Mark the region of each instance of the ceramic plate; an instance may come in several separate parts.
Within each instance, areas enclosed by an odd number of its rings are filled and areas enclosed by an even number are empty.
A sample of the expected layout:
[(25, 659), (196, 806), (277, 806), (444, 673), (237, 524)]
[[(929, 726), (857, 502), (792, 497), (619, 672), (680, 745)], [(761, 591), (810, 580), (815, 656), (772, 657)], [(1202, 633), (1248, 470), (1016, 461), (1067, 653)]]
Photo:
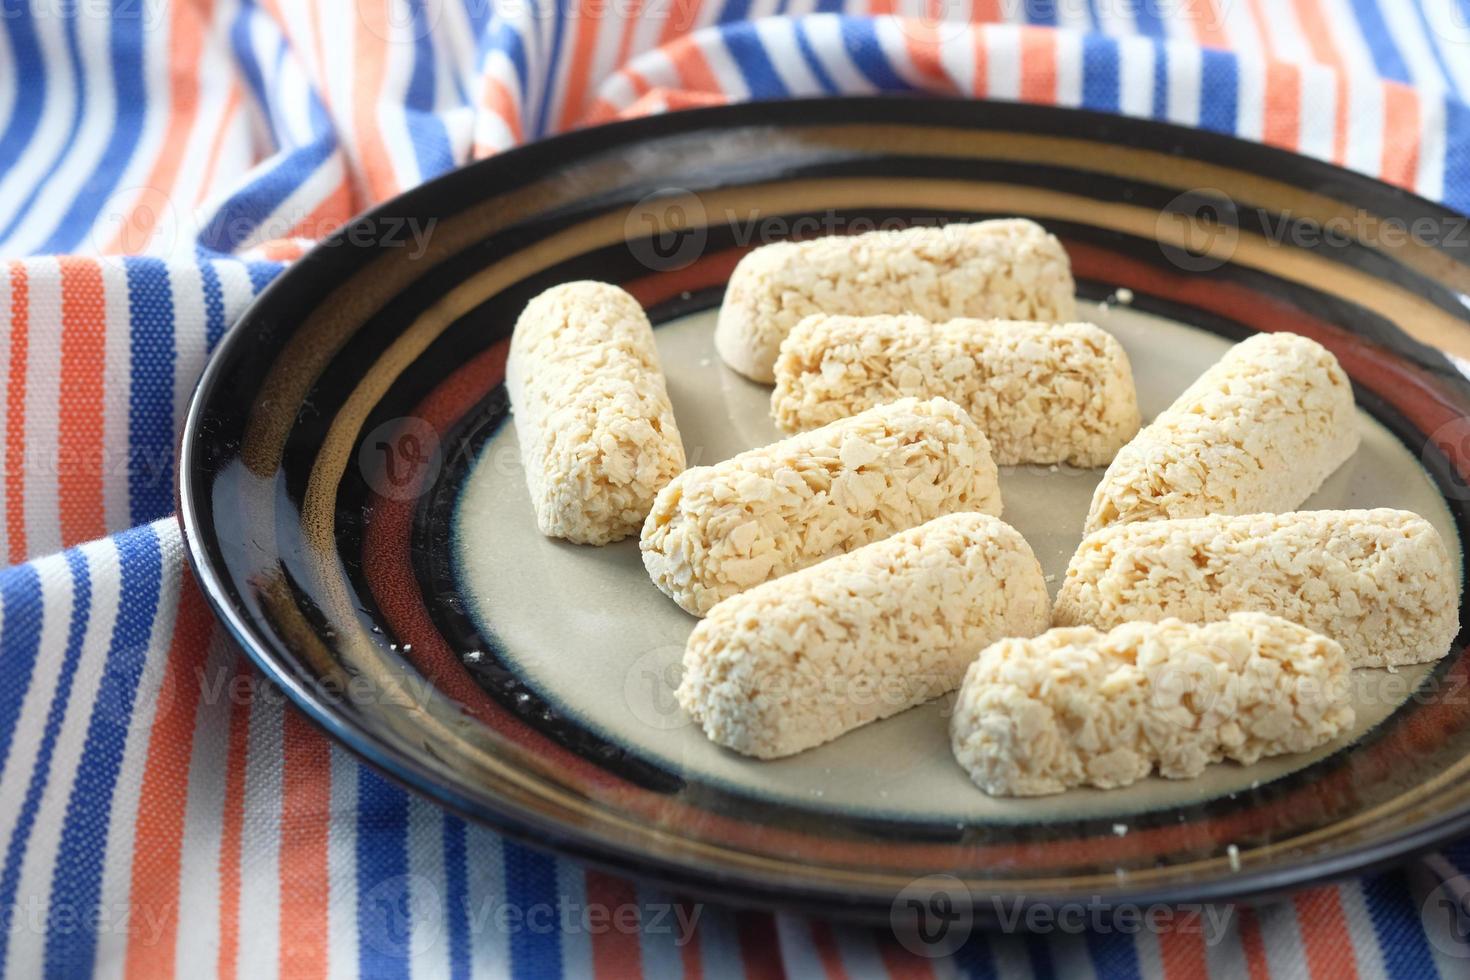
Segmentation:
[[(1304, 158), (1206, 133), (1070, 110), (922, 100), (840, 100), (698, 110), (578, 132), (480, 162), (408, 193), (348, 226), (277, 279), (233, 331), (203, 377), (185, 432), (180, 505), (191, 555), (211, 602), (253, 658), (309, 715), (371, 763), (443, 804), (522, 839), (705, 895), (861, 916), (886, 916), (896, 895), (919, 877), (951, 873), (979, 900), (1030, 902), (1200, 900), (1260, 894), (1382, 863), (1470, 829), (1470, 699), (1462, 635), (1439, 663), (1396, 671), (1355, 671), (1356, 729), (1312, 754), (1214, 768), (1201, 778), (1027, 800), (992, 799), (974, 789), (949, 753), (944, 698), (792, 758), (763, 764), (717, 749), (672, 703), (681, 650), (694, 621), (648, 583), (633, 540), (598, 549), (545, 539), (536, 532), (502, 380), (508, 334), (527, 299), (554, 283), (591, 277), (623, 284), (649, 309), (690, 464), (710, 463), (774, 439), (768, 391), (723, 367), (712, 346), (713, 316), (731, 267), (748, 248), (772, 240), (1007, 215), (1030, 216), (1058, 234), (1072, 257), (1084, 314), (1115, 334), (1131, 356), (1145, 418), (1155, 415), (1232, 343), (1258, 330), (1295, 330), (1332, 348), (1354, 381), (1364, 445), (1307, 506), (1410, 508), (1428, 517), (1459, 558), (1470, 512), (1470, 387), (1443, 352), (1470, 354), (1462, 221), (1412, 195)], [(1056, 590), (1101, 471), (1016, 466), (1002, 471), (1005, 517), (1027, 536)]]

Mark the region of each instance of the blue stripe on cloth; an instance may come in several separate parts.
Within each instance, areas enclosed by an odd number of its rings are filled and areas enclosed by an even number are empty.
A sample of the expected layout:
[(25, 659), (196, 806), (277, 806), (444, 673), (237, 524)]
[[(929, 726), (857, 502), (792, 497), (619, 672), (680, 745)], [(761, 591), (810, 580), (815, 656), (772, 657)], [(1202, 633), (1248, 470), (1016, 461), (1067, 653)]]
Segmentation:
[(484, 28), (493, 20), (493, 16), (496, 12), (496, 5), (484, 3), (483, 0), (461, 0), (460, 6), (477, 37), (482, 37)]
[[(31, 217), (32, 207), (51, 177), (60, 169), (62, 162), (75, 144), (82, 124), (85, 111), (85, 103), (82, 96), (86, 88), (86, 82), (78, 35), (77, 16), (65, 17), (67, 52), (73, 75), (74, 85), (74, 105), (67, 138), (43, 172), (44, 176), (30, 187), (12, 219), (0, 234), (0, 240), (10, 239), (24, 218)], [(38, 74), (44, 74), (48, 69), (44, 62), (36, 68)]]
[(746, 23), (731, 26), (722, 31), (722, 38), (733, 59), (739, 68), (752, 97), (756, 99), (772, 99), (789, 97), (790, 92), (780, 77), (753, 25)]
[(251, 26), (256, 10), (254, 0), (240, 0), (240, 6), (230, 25), (229, 34), (235, 61), (245, 80), (278, 145), (282, 136), (276, 113), (276, 100), (271, 98), (253, 43)]
[(213, 261), (201, 258), (199, 262), (201, 277), (201, 288), (205, 311), (206, 349), (212, 352), (225, 333), (226, 328), (223, 290), (218, 271)]
[(1463, 839), (1447, 846), (1443, 850), (1443, 854), (1455, 867), (1461, 874), (1470, 874), (1470, 839)]
[(523, 925), (510, 933), (511, 972), (514, 977), (531, 980), (561, 980), (563, 969), (559, 934), (554, 930), (537, 930), (526, 927), (525, 918), (535, 907), (549, 905), (555, 909), (558, 899), (555, 859), (507, 840), (501, 843), (505, 873), (506, 900), (510, 910)]
[(424, 0), (412, 0), (412, 28), (414, 39), (414, 64), (404, 99), (408, 135), (413, 146), (421, 180), (426, 180), (445, 172), (454, 165), (445, 123), (436, 112), (436, 57), (431, 30), (432, 26)]
[(443, 858), (445, 869), (446, 893), (444, 897), (444, 909), (447, 925), (451, 980), (467, 980), (471, 975), (471, 940), (467, 854), (467, 828), (462, 820), (447, 812), (443, 816)]
[(1389, 80), (1405, 83), (1409, 81), (1408, 69), (1393, 39), (1379, 6), (1380, 0), (1349, 0), (1362, 35), (1373, 59), (1376, 71), (1380, 76)]
[(283, 33), (277, 36), (277, 40), (276, 49), (272, 64), (273, 74), (276, 79), (280, 79), (283, 75), (286, 57), (290, 49)]
[(837, 88), (832, 78), (825, 68), (816, 52), (802, 20), (798, 19), (793, 22), (795, 38), (800, 52), (808, 68), (813, 74), (825, 94), (836, 94)]
[(1392, 980), (1420, 980), (1438, 975), (1427, 941), (1417, 903), (1413, 901), (1405, 875), (1401, 870), (1364, 878), (1362, 887), (1386, 971)]
[[(89, 721), (84, 747), (66, 808), (58, 852), (66, 857), (54, 867), (49, 911), (83, 922), (97, 921), (91, 917), (108, 911), (100, 908), (102, 874), (115, 788), (130, 727), (137, 689), (147, 658), (160, 595), (162, 565), (159, 541), (151, 524), (115, 536), (121, 578), (115, 625)], [(47, 933), (45, 959), (47, 975), (88, 976), (94, 971), (97, 933), (87, 929)]]
[(1235, 55), (1205, 48), (1202, 52), (1199, 128), (1234, 135), (1237, 127), (1238, 71)]
[(724, 24), (733, 24), (747, 19), (752, 5), (752, 0), (726, 0), (718, 17), (718, 22)]
[(1154, 38), (1163, 38), (1165, 34), (1162, 15), (1159, 6), (1159, 0), (1135, 0), (1131, 5), (1137, 30), (1142, 35)]
[(11, 66), (17, 78), (26, 78), (26, 84), (17, 87), (14, 104), (0, 138), (0, 174), (7, 173), (28, 146), (40, 120), (47, 97), (51, 93), (44, 61), (29, 6), (24, 0), (0, 0), (0, 10), (6, 29), (3, 33), (9, 44)]
[(1120, 100), (1120, 74), (1118, 44), (1111, 38), (1095, 35), (1087, 35), (1082, 40), (1082, 106), (1087, 109), (1117, 112)]
[(19, 565), (0, 573), (0, 608), (3, 612), (3, 629), (0, 633), (0, 649), (5, 653), (0, 658), (0, 777), (6, 773), (11, 745), (25, 699), (31, 683), (38, 654), (43, 621), (43, 595), (39, 575), (31, 565)]
[[(480, 59), (483, 64), (484, 57), (493, 52), (498, 52), (506, 56), (513, 66), (516, 73), (519, 87), (523, 100), (529, 95), (529, 68), (525, 40), (518, 30), (504, 20), (494, 19), (492, 28), (485, 32), (485, 41), (480, 50)], [(480, 0), (470, 0), (470, 5), (476, 5)]]
[(1114, 980), (1137, 980), (1141, 977), (1140, 968), (1133, 936), (1115, 930), (1104, 933), (1090, 931), (1086, 932), (1086, 943), (1091, 961), (1098, 976)]
[(1085, 0), (1085, 10), (1088, 15), (1088, 21), (1087, 26), (1080, 28), (1084, 30), (1100, 30), (1100, 16), (1098, 10), (1098, 6), (1099, 0)]
[[(0, 916), (10, 917), (17, 908), (17, 892), (25, 853), (45, 789), (48, 783), (53, 753), (66, 712), (89, 621), (91, 602), (90, 579), (85, 555), (79, 548), (65, 553), (72, 590), (72, 603), (66, 646), (57, 675), (56, 686), (48, 708), (44, 727), (29, 778), (26, 793), (7, 847), (3, 870), (0, 874)], [(0, 975), (4, 975), (10, 935), (15, 925), (8, 920), (0, 930)], [(5, 583), (0, 590), (8, 593), (9, 577), (35, 573), (31, 566), (19, 566), (0, 575)], [(9, 651), (12, 638), (9, 628), (11, 620), (7, 614), (4, 646)], [(38, 621), (42, 602), (38, 596), (35, 601)]]
[(358, 767), (358, 804), (356, 846), (357, 873), (358, 975), (383, 979), (408, 977), (414, 921), (407, 849), (409, 797), (365, 766)]
[(911, 89), (910, 84), (894, 71), (883, 51), (876, 32), (876, 22), (870, 18), (843, 18), (840, 27), (841, 36), (845, 49), (854, 65), (870, 83), (883, 92), (907, 91)]
[(1168, 118), (1169, 74), (1168, 48), (1163, 42), (1156, 42), (1153, 46), (1154, 56), (1152, 117), (1156, 119), (1164, 120)]
[(844, 12), (844, 0), (817, 0), (815, 7), (815, 13), (830, 13), (839, 14)]
[(1059, 20), (1057, 10), (1058, 0), (1025, 0), (1024, 9), (1026, 21), (1031, 24), (1045, 26), (1055, 26)]
[[(559, 77), (562, 44), (566, 30), (566, 23), (571, 5), (576, 0), (549, 0), (554, 14), (551, 39), (546, 48), (544, 84), (539, 105), (536, 110), (534, 126), (528, 138), (535, 139), (549, 134), (548, 125), (555, 89), (554, 80)], [(533, 7), (538, 15), (534, 19), (539, 22), (540, 4)]]
[(282, 263), (259, 261), (245, 264), (254, 294), (258, 295), (285, 268)]
[(131, 332), (130, 347), (128, 472), (130, 520), (138, 525), (167, 515), (173, 506), (174, 403), (173, 395), (176, 354), (174, 344), (175, 323), (170, 281), (166, 265), (159, 259), (131, 259), (126, 262)]
[(1443, 200), (1446, 205), (1462, 213), (1470, 213), (1470, 106), (1456, 98), (1448, 97), (1444, 99), (1445, 111), (1445, 145), (1443, 187)]
[(1049, 940), (1038, 935), (1028, 934), (1024, 940), (1032, 973), (1035, 980), (1052, 980), (1056, 975), (1054, 963), (1051, 953)]
[(200, 230), (198, 244), (208, 251), (228, 255), (245, 242), (261, 223), (265, 220), (335, 152), (337, 145), (335, 136), (327, 135), (287, 153), (268, 170), (221, 205), (213, 216)]
[(39, 250), (43, 253), (56, 253), (74, 250), (83, 243), (124, 173), (141, 137), (148, 112), (147, 89), (144, 74), (144, 18), (134, 11), (130, 14), (119, 11), (132, 6), (131, 0), (113, 0), (117, 4), (111, 24), (112, 79), (117, 108), (112, 130), (100, 159), (52, 234)]
[(982, 932), (976, 931), (969, 936), (964, 943), (954, 954), (955, 965), (961, 975), (970, 980), (994, 980), (999, 976), (994, 956), (990, 946), (989, 938)]

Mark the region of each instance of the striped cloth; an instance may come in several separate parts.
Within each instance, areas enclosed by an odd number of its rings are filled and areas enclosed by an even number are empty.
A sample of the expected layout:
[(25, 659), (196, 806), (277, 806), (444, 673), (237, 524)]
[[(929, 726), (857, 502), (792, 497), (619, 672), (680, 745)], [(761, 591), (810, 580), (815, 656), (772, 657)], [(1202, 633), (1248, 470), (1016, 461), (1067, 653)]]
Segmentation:
[(827, 93), (919, 90), (1095, 108), (1233, 133), (1329, 159), (1470, 211), (1470, 2), (1450, 0), (905, 0), (354, 0), (3, 0), (0, 96), (0, 250), (12, 258), (0, 280), (0, 426), (4, 442), (0, 594), (0, 961), (11, 976), (346, 976), (905, 975), (1461, 977), (1467, 968), (1429, 934), (1419, 913), (1432, 882), (1470, 871), (1470, 847), (1457, 847), (1422, 864), (1240, 911), (1216, 942), (1195, 933), (1066, 932), (1041, 938), (977, 935), (949, 960), (914, 958), (880, 933), (803, 919), (676, 903), (655, 890), (516, 846), (396, 789), (334, 747), (257, 676), (217, 631), (186, 570), (171, 509), (176, 443), (186, 398), (211, 347), (284, 263), (355, 212), (464, 161), (588, 121), (735, 100)]

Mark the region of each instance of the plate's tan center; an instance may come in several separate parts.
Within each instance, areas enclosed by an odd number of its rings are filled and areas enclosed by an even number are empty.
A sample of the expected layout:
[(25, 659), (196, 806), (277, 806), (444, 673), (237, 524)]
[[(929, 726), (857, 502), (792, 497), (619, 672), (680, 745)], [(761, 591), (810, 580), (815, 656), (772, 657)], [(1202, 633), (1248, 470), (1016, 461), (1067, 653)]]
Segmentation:
[[(600, 549), (545, 539), (536, 530), (512, 422), (491, 438), (467, 479), (456, 519), (455, 546), (461, 585), (474, 615), (518, 675), (562, 711), (600, 735), (688, 778), (812, 810), (961, 823), (1115, 816), (1199, 802), (1267, 783), (1344, 747), (1348, 738), (1306, 755), (1270, 759), (1250, 767), (1222, 763), (1195, 781), (1153, 779), (1118, 791), (1079, 790), (1034, 800), (991, 799), (973, 787), (950, 754), (947, 732), (949, 697), (925, 705), (789, 759), (765, 763), (743, 758), (710, 744), (672, 701), (680, 656), (694, 621), (648, 582), (633, 539)], [(712, 310), (663, 325), (655, 333), (690, 465), (709, 464), (780, 437), (769, 419), (769, 389), (748, 381), (722, 365), (713, 349)], [(1458, 559), (1459, 542), (1448, 511), (1417, 457), (1367, 414), (1359, 412), (1364, 441), (1359, 451), (1307, 504), (1307, 508), (1396, 507), (1417, 511), (1435, 524)], [(1228, 340), (1128, 308), (1083, 303), (1079, 312), (1115, 334), (1130, 354), (1145, 420), (1152, 418), (1229, 347)], [(1015, 467), (1002, 470), (1003, 518), (1024, 533), (1040, 560), (1054, 596), (1075, 546), (1100, 472), (1046, 467)], [(1429, 668), (1421, 665), (1392, 674), (1379, 670), (1355, 671), (1356, 740), (1406, 700)]]

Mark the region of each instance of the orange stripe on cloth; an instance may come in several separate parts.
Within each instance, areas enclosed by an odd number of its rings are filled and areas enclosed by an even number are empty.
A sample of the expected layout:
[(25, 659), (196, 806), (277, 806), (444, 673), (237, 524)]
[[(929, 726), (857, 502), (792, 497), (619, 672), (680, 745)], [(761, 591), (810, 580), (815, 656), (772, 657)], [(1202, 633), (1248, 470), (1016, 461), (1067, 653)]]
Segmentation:
[(610, 980), (643, 975), (639, 934), (639, 921), (628, 919), (640, 912), (635, 887), (625, 879), (590, 869), (584, 876), (588, 909), (600, 909), (609, 927), (592, 933), (591, 944), (594, 976)]
[(221, 112), (217, 128), (211, 141), (199, 186), (195, 198), (196, 206), (211, 194), (224, 142), (234, 123), (235, 117), (241, 103), (241, 90), (238, 84), (232, 83), (224, 106)]
[(1158, 937), (1161, 967), (1166, 980), (1195, 980), (1209, 975), (1205, 943), (1200, 931), (1200, 911), (1195, 911), (1175, 920), (1173, 928), (1161, 932)]
[(829, 923), (819, 920), (813, 920), (809, 925), (809, 931), (813, 945), (821, 962), (825, 975), (831, 980), (849, 980), (849, 976), (842, 962), (840, 948)]
[(890, 933), (877, 931), (875, 941), (885, 969), (892, 980), (931, 980), (935, 975), (931, 961), (908, 951), (902, 947)]
[[(250, 721), (249, 698), (231, 699), (225, 770), (225, 785), (221, 816), (219, 875), (219, 942), (216, 975), (220, 980), (236, 980), (239, 949), (239, 919), (245, 783)], [(232, 684), (243, 678), (250, 679), (250, 669), (243, 654), (239, 654)]]
[(155, 935), (130, 932), (126, 953), (125, 976), (147, 980), (173, 976), (179, 919), (181, 857), (189, 789), (189, 774), (204, 671), (214, 620), (191, 575), (186, 574), (181, 587), (175, 625), (150, 734), (137, 812), (129, 896), (130, 907), (143, 911), (160, 927)]
[(1348, 931), (1338, 889), (1334, 887), (1317, 887), (1298, 893), (1293, 900), (1299, 922), (1306, 962), (1313, 980), (1356, 980), (1358, 973), (1351, 937)]
[(609, 8), (605, 0), (580, 0), (573, 39), (573, 49), (566, 71), (561, 110), (559, 116), (559, 130), (571, 129), (586, 106), (588, 85), (600, 30)]
[(6, 391), (5, 476), (5, 518), (8, 564), (24, 562), (28, 556), (25, 520), (26, 403), (29, 344), (29, 284), (27, 268), (22, 262), (14, 261), (9, 265), (10, 305), (10, 357)]
[(387, 151), (378, 117), (378, 97), (387, 69), (390, 28), (388, 0), (359, 0), (355, 34), (355, 80), (353, 106), (353, 141), (356, 146), (364, 184), (374, 205), (397, 194), (400, 189)]
[[(1192, 24), (1196, 41), (1200, 46), (1219, 49), (1229, 49), (1229, 40), (1219, 6), (1215, 0), (1191, 0), (1188, 4), (1188, 20)], [(1235, 0), (1225, 0), (1225, 2), (1235, 2)]]
[(589, 109), (584, 124), (591, 125), (610, 121), (616, 118), (630, 116), (631, 108), (651, 90), (652, 86), (642, 74), (630, 68), (621, 68), (621, 74), (628, 80), (635, 97), (628, 107), (621, 109), (604, 99), (597, 99)]
[(1416, 186), (1419, 157), (1420, 108), (1417, 94), (1413, 89), (1398, 83), (1385, 83), (1384, 90), (1383, 148), (1380, 175), (1385, 182), (1413, 190)]
[(1314, 60), (1333, 68), (1335, 73), (1335, 104), (1333, 162), (1341, 165), (1346, 157), (1347, 140), (1350, 121), (1347, 80), (1348, 76), (1346, 63), (1331, 37), (1328, 17), (1319, 0), (1294, 0), (1297, 15), (1309, 44)]
[(297, 980), (327, 975), (328, 912), (330, 897), (328, 850), (328, 830), (331, 820), (331, 766), (329, 741), (299, 712), (289, 707), (283, 714), (282, 749), (283, 758), (280, 863), (280, 975)]
[(682, 89), (687, 92), (717, 93), (723, 95), (723, 89), (703, 53), (695, 42), (687, 38), (682, 38), (668, 45), (666, 54), (678, 74)]
[(1238, 933), (1250, 980), (1270, 980), (1270, 971), (1263, 939), (1258, 918), (1254, 910), (1248, 907), (1240, 907), (1238, 914)]
[(906, 21), (903, 31), (906, 51), (915, 68), (921, 76), (929, 82), (931, 90), (949, 94), (957, 91), (956, 85), (944, 67), (940, 56), (941, 46), (937, 25), (921, 21)]
[(736, 927), (745, 980), (785, 980), (785, 971), (780, 952), (779, 942), (772, 913), (745, 911), (736, 913)]
[(973, 71), (972, 94), (978, 97), (984, 97), (988, 92), (988, 53), (989, 33), (985, 28), (981, 27), (973, 30), (973, 56), (974, 66)]
[(162, 144), (145, 183), (145, 188), (105, 251), (112, 253), (138, 254), (145, 250), (155, 231), (160, 210), (156, 199), (172, 200), (174, 186), (197, 114), (199, 98), (199, 63), (205, 30), (199, 11), (193, 4), (179, 2), (173, 5), (168, 43), (168, 67), (170, 83), (170, 112)]
[(625, 8), (627, 12), (623, 25), (618, 50), (614, 63), (617, 68), (621, 68), (626, 65), (632, 52), (632, 41), (635, 29), (640, 22), (643, 7), (642, 0), (626, 0)]
[(1267, 65), (1263, 127), (1263, 141), (1269, 144), (1293, 150), (1298, 148), (1300, 140), (1300, 113), (1301, 87), (1300, 68), (1295, 65), (1278, 62), (1272, 62)]
[(659, 35), (658, 46), (662, 47), (692, 31), (698, 22), (700, 13), (703, 6), (703, 0), (669, 0), (669, 16), (664, 21)]
[(304, 256), (314, 243), (305, 239), (271, 239), (242, 253), (247, 257), (282, 263), (294, 262)]
[(1300, 139), (1300, 70), (1297, 66), (1276, 61), (1276, 56), (1268, 28), (1263, 0), (1249, 0), (1250, 9), (1256, 27), (1261, 50), (1266, 60), (1265, 97), (1262, 138), (1265, 143), (1294, 150), (1298, 147)]
[(1001, 4), (1001, 0), (974, 0), (970, 19), (972, 23), (1001, 23), (1004, 19)]
[(1056, 46), (1056, 33), (1053, 29), (1037, 27), (1026, 27), (1021, 29), (1020, 42), (1021, 66), (1020, 97), (1023, 102), (1050, 104), (1056, 102), (1057, 77)]
[(504, 83), (487, 75), (483, 83), (482, 104), (488, 111), (502, 119), (508, 128), (515, 143), (523, 142), (524, 138), (521, 122), (520, 108)]
[(63, 547), (101, 537), (106, 533), (103, 482), (103, 432), (106, 320), (103, 276), (98, 262), (90, 259), (60, 257), (62, 321), (57, 460), (57, 489), (60, 527)]
[(682, 921), (694, 924), (681, 947), (681, 956), (684, 980), (702, 980), (703, 976), (701, 943), (698, 925), (698, 908), (690, 902), (681, 900), (677, 902)]

